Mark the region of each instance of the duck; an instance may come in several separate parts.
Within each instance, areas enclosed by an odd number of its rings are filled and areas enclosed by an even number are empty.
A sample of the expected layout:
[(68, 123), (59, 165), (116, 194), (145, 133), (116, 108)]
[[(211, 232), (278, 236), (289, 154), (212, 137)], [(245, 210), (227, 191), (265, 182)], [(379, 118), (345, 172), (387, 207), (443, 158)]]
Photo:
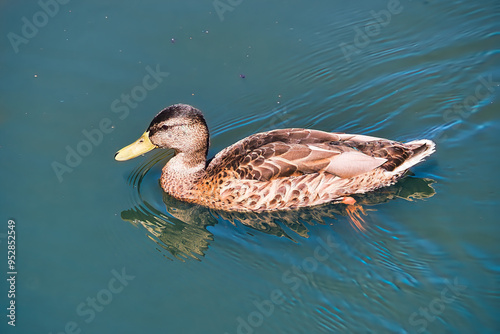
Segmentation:
[(251, 135), (238, 141), (207, 160), (210, 139), (208, 126), (202, 112), (189, 104), (174, 104), (160, 111), (153, 119), (139, 139), (115, 153), (116, 161), (125, 161), (144, 154), (156, 148), (174, 150), (174, 155), (163, 167), (159, 182), (164, 192), (179, 200), (222, 211), (256, 212), (295, 209), (333, 203), (355, 204), (355, 200), (352, 196), (369, 192), (392, 185), (405, 176), (409, 169), (435, 152), (435, 143), (427, 138), (404, 143), (366, 135), (324, 131), (300, 128), (277, 129)]

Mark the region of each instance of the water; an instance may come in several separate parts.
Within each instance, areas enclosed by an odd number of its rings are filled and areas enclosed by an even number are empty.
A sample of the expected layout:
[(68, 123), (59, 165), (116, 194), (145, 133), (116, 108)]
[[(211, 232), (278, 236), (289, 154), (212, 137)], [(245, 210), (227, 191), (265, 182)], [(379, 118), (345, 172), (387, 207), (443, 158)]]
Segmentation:
[[(211, 2), (184, 1), (71, 2), (46, 8), (52, 15), (42, 15), (39, 3), (3, 2), (2, 9), (0, 131), (2, 199), (2, 267), (7, 277), (7, 220), (16, 221), (16, 328), (7, 325), (8, 285), (1, 280), (2, 333), (140, 333), (347, 333), (498, 332), (499, 294), (498, 199), (498, 152), (500, 77), (500, 4), (496, 1), (376, 1), (360, 2), (234, 1), (224, 13)], [(212, 134), (210, 155), (252, 133), (283, 127), (303, 127), (374, 135), (403, 141), (426, 137), (437, 142), (437, 152), (413, 170), (414, 175), (396, 186), (360, 198), (367, 210), (365, 233), (353, 227), (341, 206), (327, 206), (319, 211), (303, 210), (297, 215), (223, 216), (164, 197), (157, 181), (170, 152), (156, 152), (122, 164), (113, 161), (114, 152), (139, 137), (160, 108), (179, 102), (193, 104), (204, 111)], [(37, 31), (22, 26), (36, 19)]]

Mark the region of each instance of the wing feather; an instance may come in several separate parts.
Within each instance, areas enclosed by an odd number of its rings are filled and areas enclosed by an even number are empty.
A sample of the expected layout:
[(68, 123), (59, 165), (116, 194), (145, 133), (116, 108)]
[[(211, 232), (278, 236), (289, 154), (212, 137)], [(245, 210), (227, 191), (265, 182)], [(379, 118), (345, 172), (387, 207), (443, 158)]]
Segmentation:
[(300, 129), (283, 129), (252, 135), (223, 150), (215, 157), (207, 168), (208, 172), (214, 175), (227, 171), (240, 179), (267, 181), (276, 179), (315, 173), (326, 173), (335, 175), (342, 178), (350, 178), (373, 170), (380, 167), (393, 169), (407, 158), (409, 150), (399, 143), (380, 138), (361, 135), (353, 135), (338, 133), (330, 133), (316, 130)]

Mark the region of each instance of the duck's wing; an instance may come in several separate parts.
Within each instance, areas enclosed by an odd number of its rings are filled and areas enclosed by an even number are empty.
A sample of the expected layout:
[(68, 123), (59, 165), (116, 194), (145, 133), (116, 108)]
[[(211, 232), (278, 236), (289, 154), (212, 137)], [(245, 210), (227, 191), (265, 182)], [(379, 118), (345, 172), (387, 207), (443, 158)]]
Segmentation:
[(311, 144), (295, 144), (279, 142), (264, 145), (251, 151), (245, 158), (236, 170), (240, 177), (246, 179), (253, 179), (263, 181), (268, 181), (277, 178), (296, 176), (307, 174), (325, 172), (344, 178), (349, 178), (369, 171), (380, 166), (387, 161), (386, 159), (372, 157), (358, 151), (337, 144), (333, 145), (317, 143)]
[(314, 173), (327, 173), (343, 178), (350, 178), (370, 171), (378, 167), (399, 164), (396, 160), (403, 157), (406, 151), (402, 144), (379, 138), (360, 135), (351, 135), (339, 133), (331, 133), (314, 130), (302, 129), (282, 129), (253, 135), (238, 142), (222, 151), (212, 160), (207, 168), (207, 172), (214, 174), (219, 174), (223, 179), (229, 172), (241, 179), (267, 181), (275, 179)]

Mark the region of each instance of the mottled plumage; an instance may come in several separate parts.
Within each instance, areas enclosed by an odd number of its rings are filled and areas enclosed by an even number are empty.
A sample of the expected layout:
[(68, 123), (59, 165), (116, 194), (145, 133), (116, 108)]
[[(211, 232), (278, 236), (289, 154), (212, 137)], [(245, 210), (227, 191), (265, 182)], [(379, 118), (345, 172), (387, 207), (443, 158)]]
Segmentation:
[(327, 132), (305, 129), (282, 129), (251, 135), (224, 149), (207, 163), (206, 158), (209, 139), (208, 127), (200, 111), (190, 106), (179, 104), (166, 108), (157, 115), (141, 139), (117, 153), (116, 160), (125, 160), (138, 155), (136, 146), (148, 141), (147, 150), (157, 147), (175, 149), (176, 155), (164, 166), (161, 178), (161, 187), (169, 194), (178, 199), (225, 211), (258, 211), (292, 209), (307, 206), (312, 206), (334, 201), (339, 202), (349, 195), (363, 193), (395, 183), (412, 166), (434, 152), (434, 143), (429, 140), (418, 140), (407, 143), (402, 143), (369, 136)]

